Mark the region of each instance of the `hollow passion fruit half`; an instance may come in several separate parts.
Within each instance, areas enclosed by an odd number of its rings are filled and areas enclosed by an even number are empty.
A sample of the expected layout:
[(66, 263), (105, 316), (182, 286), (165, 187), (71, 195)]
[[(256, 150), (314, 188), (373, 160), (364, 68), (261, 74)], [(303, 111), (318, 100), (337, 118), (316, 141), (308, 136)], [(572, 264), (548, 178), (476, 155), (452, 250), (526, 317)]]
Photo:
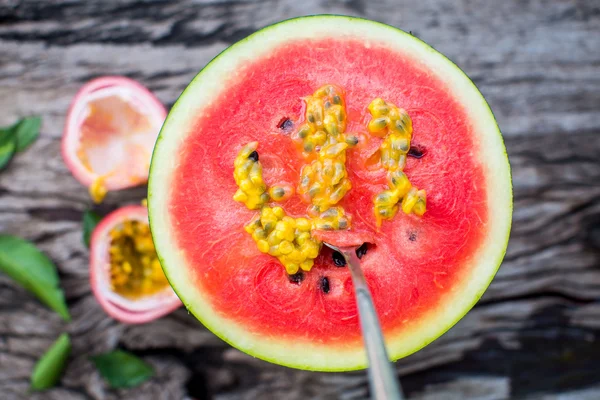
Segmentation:
[(62, 153), (65, 162), (77, 180), (89, 188), (90, 195), (95, 202), (100, 202), (108, 191), (122, 189), (142, 184), (147, 181), (152, 149), (166, 115), (166, 110), (154, 95), (140, 84), (128, 78), (116, 76), (96, 78), (84, 85), (75, 96), (67, 115), (62, 142)]
[(491, 281), (505, 254), (511, 224), (512, 196), (510, 169), (501, 134), (487, 103), (469, 78), (451, 61), (412, 35), (376, 22), (341, 16), (315, 16), (289, 20), (266, 28), (231, 46), (207, 65), (188, 86), (169, 113), (153, 153), (148, 198), (152, 234), (165, 274), (189, 311), (223, 339), (249, 354), (283, 365), (314, 370), (351, 370), (365, 367), (366, 360), (351, 277), (342, 257), (322, 244), (326, 241), (341, 246), (355, 246), (379, 316), (390, 356), (395, 360), (417, 351), (447, 331), (476, 303)]
[(159, 263), (149, 229), (147, 208), (143, 206), (128, 206), (119, 209), (106, 216), (97, 226), (92, 234), (90, 246), (90, 280), (93, 293), (106, 312), (112, 317), (122, 322), (132, 324), (149, 322), (172, 311), (182, 304), (169, 285)]

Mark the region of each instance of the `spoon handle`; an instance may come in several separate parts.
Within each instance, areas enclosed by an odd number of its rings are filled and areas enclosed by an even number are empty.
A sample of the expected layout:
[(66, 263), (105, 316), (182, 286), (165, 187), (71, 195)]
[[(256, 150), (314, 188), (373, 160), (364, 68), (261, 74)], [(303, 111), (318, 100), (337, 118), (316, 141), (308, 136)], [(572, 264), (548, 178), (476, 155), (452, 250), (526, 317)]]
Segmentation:
[(373, 399), (378, 400), (402, 400), (403, 398), (399, 383), (394, 370), (393, 365), (389, 360), (379, 320), (374, 305), (370, 291), (368, 287), (358, 259), (352, 250), (352, 252), (343, 252), (350, 269), (355, 289), (357, 304), (362, 332), (367, 354), (369, 365), (368, 375), (370, 380)]

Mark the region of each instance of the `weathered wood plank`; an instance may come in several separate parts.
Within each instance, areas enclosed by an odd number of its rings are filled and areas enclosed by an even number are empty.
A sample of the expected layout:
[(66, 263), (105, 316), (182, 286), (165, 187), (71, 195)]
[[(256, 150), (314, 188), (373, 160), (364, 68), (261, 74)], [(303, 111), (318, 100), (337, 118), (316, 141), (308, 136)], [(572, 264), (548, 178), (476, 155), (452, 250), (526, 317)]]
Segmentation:
[[(0, 275), (0, 392), (5, 399), (27, 399), (28, 379), (33, 362), (65, 328), (73, 337), (74, 353), (60, 388), (31, 397), (45, 399), (186, 398), (361, 399), (369, 395), (364, 373), (324, 374), (293, 370), (264, 363), (228, 347), (182, 310), (145, 326), (124, 326), (106, 317), (91, 296), (87, 272), (87, 252), (81, 241), (81, 213), (90, 205), (87, 193), (71, 176), (61, 160), (59, 143), (66, 109), (78, 86), (95, 76), (120, 73), (142, 81), (170, 106), (195, 73), (224, 47), (266, 24), (301, 14), (327, 12), (366, 16), (409, 30), (449, 56), (471, 76), (487, 98), (506, 137), (513, 170), (515, 209), (512, 236), (504, 265), (479, 305), (449, 332), (432, 345), (397, 364), (406, 391), (415, 399), (462, 398), (495, 399), (511, 397), (555, 399), (562, 392), (566, 398), (599, 398), (600, 388), (595, 372), (600, 368), (600, 145), (600, 7), (596, 1), (392, 1), (233, 1), (229, 0), (171, 1), (0, 1), (0, 124), (8, 124), (21, 115), (40, 114), (44, 119), (42, 136), (25, 154), (20, 154), (0, 177), (0, 230), (32, 239), (57, 263), (74, 321), (68, 325), (5, 277)], [(116, 347), (129, 348), (156, 366), (157, 377), (136, 390), (109, 391), (87, 358), (91, 354)], [(106, 210), (142, 199), (145, 188), (110, 194), (104, 206)]]

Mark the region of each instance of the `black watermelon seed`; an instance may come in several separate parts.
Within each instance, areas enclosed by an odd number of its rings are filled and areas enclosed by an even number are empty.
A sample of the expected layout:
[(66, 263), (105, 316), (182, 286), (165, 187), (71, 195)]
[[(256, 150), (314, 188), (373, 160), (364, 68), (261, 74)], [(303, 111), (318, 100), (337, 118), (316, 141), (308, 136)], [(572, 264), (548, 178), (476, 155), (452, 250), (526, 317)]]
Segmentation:
[(321, 277), (320, 281), (319, 282), (320, 288), (325, 294), (329, 293), (330, 289), (330, 285), (329, 280), (327, 277)]
[(279, 121), (279, 122), (277, 126), (280, 129), (287, 132), (288, 131), (290, 131), (293, 127), (294, 124), (293, 123), (289, 118), (285, 117)]
[(258, 162), (259, 158), (257, 151), (253, 151), (253, 152), (249, 154), (248, 159), (252, 159), (254, 162)]
[(415, 240), (416, 242), (417, 237), (417, 233), (413, 231), (409, 233), (409, 240), (414, 242)]
[(356, 249), (356, 254), (359, 259), (360, 259), (365, 255), (367, 254), (368, 247), (367, 243), (364, 243)]
[(335, 266), (339, 267), (343, 267), (346, 265), (346, 261), (343, 255), (337, 251), (333, 251), (332, 256)]
[(425, 154), (425, 150), (422, 148), (418, 146), (411, 146), (408, 152), (408, 156), (410, 156), (418, 159), (422, 158)]
[(300, 271), (295, 274), (291, 275), (288, 276), (290, 283), (292, 283), (298, 285), (304, 280), (304, 273), (301, 271)]

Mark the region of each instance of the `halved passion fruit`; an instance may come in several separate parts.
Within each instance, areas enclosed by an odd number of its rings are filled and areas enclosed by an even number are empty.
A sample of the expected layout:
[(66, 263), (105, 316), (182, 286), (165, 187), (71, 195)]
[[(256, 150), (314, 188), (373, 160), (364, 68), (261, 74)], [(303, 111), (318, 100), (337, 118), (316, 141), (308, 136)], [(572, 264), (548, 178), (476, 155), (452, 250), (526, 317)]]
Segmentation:
[(92, 289), (98, 301), (110, 316), (122, 322), (134, 324), (147, 322), (160, 317), (172, 311), (182, 304), (169, 285), (159, 263), (149, 229), (147, 208), (143, 206), (126, 206), (111, 213), (100, 222), (93, 232), (90, 247), (90, 280)]
[(109, 190), (117, 190), (142, 184), (147, 181), (152, 149), (166, 115), (166, 109), (150, 91), (140, 84), (128, 78), (115, 76), (107, 76), (90, 81), (79, 90), (72, 103), (66, 119), (62, 144), (62, 152), (65, 162), (77, 180), (89, 188), (92, 199), (96, 202), (100, 202)]

